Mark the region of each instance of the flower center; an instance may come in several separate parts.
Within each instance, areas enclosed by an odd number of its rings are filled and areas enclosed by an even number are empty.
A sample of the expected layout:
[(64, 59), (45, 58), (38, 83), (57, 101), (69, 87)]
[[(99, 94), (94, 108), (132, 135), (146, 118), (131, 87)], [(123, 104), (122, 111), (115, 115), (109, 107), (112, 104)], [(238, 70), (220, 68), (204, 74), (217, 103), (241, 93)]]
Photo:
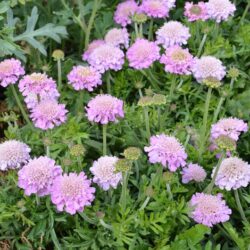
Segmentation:
[(83, 188), (83, 184), (81, 180), (74, 178), (70, 176), (66, 176), (68, 177), (63, 177), (62, 183), (61, 186), (61, 190), (64, 195), (70, 197), (75, 197), (81, 194)]
[(40, 107), (40, 112), (47, 117), (47, 118), (52, 119), (55, 117), (56, 117), (58, 111), (57, 104), (53, 103), (54, 102), (49, 102), (47, 103), (41, 104)]
[(44, 75), (40, 74), (32, 74), (31, 76), (30, 74), (30, 79), (33, 81), (32, 84), (35, 85), (41, 84), (45, 79)]
[(176, 50), (172, 53), (171, 58), (175, 61), (184, 61), (187, 57), (186, 53), (183, 51), (179, 49)]
[(5, 74), (10, 72), (12, 68), (12, 65), (8, 62), (4, 62), (0, 64), (0, 73), (5, 73)]
[(91, 70), (89, 68), (85, 67), (80, 67), (82, 68), (79, 68), (77, 73), (82, 77), (86, 77), (91, 75)]
[(190, 8), (190, 12), (195, 15), (200, 15), (202, 11), (202, 9), (197, 5), (195, 5)]
[(158, 1), (152, 1), (151, 3), (150, 1), (150, 6), (149, 7), (153, 10), (157, 10), (161, 7), (161, 3)]

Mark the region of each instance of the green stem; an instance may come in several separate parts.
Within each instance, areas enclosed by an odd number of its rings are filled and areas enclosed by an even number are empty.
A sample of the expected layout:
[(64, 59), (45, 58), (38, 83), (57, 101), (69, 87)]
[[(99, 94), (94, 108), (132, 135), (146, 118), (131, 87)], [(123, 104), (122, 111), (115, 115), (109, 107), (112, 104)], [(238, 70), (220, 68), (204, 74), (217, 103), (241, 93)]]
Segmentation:
[(218, 104), (216, 109), (214, 113), (213, 122), (211, 123), (215, 123), (217, 120), (219, 114), (221, 110), (222, 105), (225, 100), (225, 97), (221, 97)]
[(138, 24), (136, 23), (134, 23), (135, 35), (136, 33), (136, 38), (140, 38), (140, 35), (138, 29)]
[(197, 57), (200, 57), (204, 46), (207, 38), (207, 34), (205, 33), (203, 36), (203, 37), (198, 50)]
[(143, 37), (143, 26), (142, 22), (139, 26), (139, 34), (142, 39)]
[(106, 77), (107, 85), (107, 93), (110, 94), (111, 94), (111, 74), (109, 70), (107, 73), (107, 79)]
[(235, 79), (231, 78), (230, 85), (230, 91), (232, 91), (234, 86), (234, 80)]
[(84, 91), (80, 91), (79, 94), (79, 98), (77, 99), (76, 108), (75, 112), (77, 116), (77, 120), (80, 121), (82, 119), (83, 111), (83, 99)]
[(153, 38), (153, 25), (154, 21), (153, 18), (151, 18), (149, 26), (148, 39), (148, 40), (152, 40)]
[(47, 145), (46, 148), (46, 156), (49, 157), (50, 157), (50, 146)]
[(174, 94), (174, 92), (176, 84), (176, 78), (174, 77), (171, 81), (171, 83), (169, 97), (170, 103), (172, 101)]
[(191, 137), (191, 135), (189, 133), (186, 138), (186, 140), (184, 144), (184, 145), (185, 150), (187, 146)]
[(61, 61), (59, 58), (57, 61), (58, 78), (58, 87), (60, 91), (62, 87), (62, 72)]
[(107, 124), (104, 124), (103, 127), (103, 156), (107, 155)]
[(100, 219), (100, 224), (105, 228), (112, 231), (113, 229), (114, 228), (110, 225), (104, 222), (103, 219)]
[(158, 130), (161, 131), (161, 109), (158, 105), (157, 109), (158, 123)]
[(81, 159), (78, 155), (77, 160), (77, 162), (79, 170), (80, 172), (82, 168)]
[(140, 178), (139, 171), (139, 166), (138, 161), (135, 161), (134, 164), (135, 164), (136, 178), (137, 184), (139, 181), (139, 176)]
[(246, 16), (250, 7), (250, 1), (248, 1), (248, 3), (245, 9), (241, 18), (240, 22), (241, 26), (244, 22)]
[(14, 96), (17, 104), (22, 114), (24, 119), (29, 126), (33, 129), (33, 126), (26, 112), (25, 113), (25, 109), (24, 109), (20, 100), (16, 91), (15, 86), (11, 84), (10, 87), (11, 85), (11, 89)]
[(150, 197), (147, 197), (142, 205), (139, 209), (139, 211), (144, 210), (148, 203), (149, 203), (150, 199)]
[(148, 107), (145, 107), (143, 108), (144, 110), (145, 124), (146, 128), (146, 132), (148, 141), (149, 141), (151, 136), (150, 129), (150, 125), (149, 116)]
[(129, 174), (128, 176), (128, 172), (126, 172), (122, 174), (122, 190), (120, 204), (121, 202), (121, 206), (123, 213), (126, 209), (127, 201), (127, 192), (128, 178)]
[(166, 186), (167, 192), (169, 196), (169, 199), (172, 200), (173, 200), (173, 195), (171, 191), (171, 187), (169, 183), (167, 183)]
[(249, 225), (249, 223), (246, 217), (243, 209), (241, 203), (239, 196), (239, 193), (237, 188), (235, 191), (234, 189), (234, 194), (236, 203), (240, 214), (242, 219), (245, 223)]

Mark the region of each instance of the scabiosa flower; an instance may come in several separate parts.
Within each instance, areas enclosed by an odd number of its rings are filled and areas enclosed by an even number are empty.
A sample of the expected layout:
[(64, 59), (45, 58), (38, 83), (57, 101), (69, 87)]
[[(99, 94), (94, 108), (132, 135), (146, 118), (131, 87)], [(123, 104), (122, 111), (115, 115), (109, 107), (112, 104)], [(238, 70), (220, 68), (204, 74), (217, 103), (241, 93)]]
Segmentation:
[(177, 45), (172, 47), (167, 48), (165, 53), (161, 58), (160, 62), (164, 64), (165, 64), (165, 71), (168, 72), (176, 74), (185, 75), (190, 75), (191, 73), (191, 69), (193, 65), (193, 60), (194, 62), (193, 56), (190, 54), (188, 49), (184, 49)]
[(186, 164), (187, 155), (184, 148), (176, 138), (172, 136), (168, 136), (164, 134), (159, 134), (161, 135), (152, 136), (150, 139), (150, 146), (148, 147), (144, 147), (145, 152), (147, 152), (149, 157), (149, 161), (154, 164), (155, 163), (160, 163), (165, 167), (168, 165), (169, 170), (173, 172), (177, 170), (180, 166), (185, 166)]
[(214, 225), (219, 223), (228, 221), (232, 212), (230, 208), (226, 205), (225, 201), (222, 198), (222, 194), (213, 195), (202, 193), (197, 193), (192, 196), (192, 197), (190, 201), (190, 206), (193, 210), (191, 213), (191, 218), (193, 218), (197, 223), (202, 224), (206, 226), (211, 227)]
[(31, 116), (32, 120), (34, 123), (35, 127), (45, 130), (55, 128), (53, 127), (58, 126), (66, 121), (66, 113), (68, 112), (65, 108), (65, 104), (59, 104), (57, 101), (53, 100), (45, 100), (43, 101), (42, 101), (31, 110)]
[(183, 168), (182, 173), (182, 182), (185, 183), (185, 184), (191, 182), (189, 181), (202, 182), (204, 181), (206, 177), (206, 173), (205, 171), (200, 165), (191, 163), (187, 165), (189, 166)]
[(134, 0), (128, 0), (126, 1), (121, 3), (117, 5), (117, 8), (114, 14), (114, 21), (118, 24), (119, 24), (124, 27), (127, 25), (132, 23), (131, 17), (135, 14), (138, 9), (138, 5), (137, 4)]
[(100, 157), (97, 161), (94, 161), (93, 165), (90, 169), (91, 173), (94, 175), (93, 182), (97, 183), (102, 189), (106, 191), (110, 189), (111, 188), (117, 188), (117, 185), (121, 182), (122, 178), (122, 173), (120, 172), (116, 172), (115, 165), (117, 163), (118, 159), (117, 157), (106, 156), (102, 156), (104, 157)]
[(220, 81), (223, 79), (226, 74), (226, 68), (225, 68), (220, 60), (212, 56), (202, 56), (200, 59), (196, 58), (194, 63), (192, 71), (194, 76), (199, 83), (202, 83), (202, 81), (207, 79), (208, 78), (214, 78)]
[(124, 54), (122, 50), (110, 44), (103, 44), (96, 48), (90, 55), (88, 59), (89, 64), (102, 73), (103, 73), (108, 70), (113, 70), (117, 71), (121, 69), (124, 63)]
[(41, 197), (50, 194), (51, 189), (54, 179), (58, 176), (62, 174), (62, 170), (60, 166), (56, 165), (55, 161), (47, 157), (42, 156), (29, 161), (29, 163), (22, 168), (18, 173), (18, 186), (23, 189), (25, 190), (25, 195), (29, 196), (32, 194), (36, 194)]
[(238, 140), (241, 133), (243, 132), (247, 132), (248, 128), (248, 125), (243, 120), (236, 118), (231, 118), (233, 117), (229, 118), (224, 118), (220, 120), (216, 123), (212, 125), (211, 132), (211, 137), (213, 140), (216, 139), (221, 136), (227, 136), (236, 141)]
[(109, 30), (105, 36), (105, 42), (112, 45), (117, 47), (122, 46), (126, 48), (128, 48), (129, 44), (129, 35), (126, 29), (126, 28), (121, 29), (117, 28), (112, 28), (114, 29)]
[(228, 0), (209, 0), (207, 4), (208, 13), (211, 19), (217, 20), (215, 21), (218, 23), (219, 23), (224, 20), (226, 20), (231, 16), (233, 15), (236, 9), (235, 5)]
[(156, 32), (156, 36), (157, 38), (156, 40), (157, 44), (162, 44), (165, 49), (171, 46), (187, 44), (187, 40), (191, 37), (191, 35), (189, 31), (189, 28), (185, 26), (181, 23), (177, 21), (170, 21), (166, 23)]
[(12, 58), (11, 59), (7, 59), (1, 62), (0, 63), (0, 86), (5, 87), (6, 87), (11, 84), (15, 84), (18, 81), (19, 77), (25, 74), (24, 68), (22, 66), (20, 61), (16, 59)]
[[(233, 189), (235, 190), (242, 187), (247, 187), (250, 181), (250, 165), (246, 162), (236, 157), (229, 157), (231, 158), (224, 159), (221, 164), (216, 177), (215, 182), (215, 186), (216, 184), (219, 188), (229, 190)], [(212, 177), (213, 176), (215, 172), (215, 168), (214, 168), (212, 173)]]
[(88, 66), (74, 66), (72, 70), (67, 76), (69, 82), (73, 87), (75, 90), (79, 90), (86, 89), (89, 91), (93, 91), (97, 86), (102, 84), (101, 75), (95, 68)]
[(72, 215), (78, 212), (83, 212), (85, 206), (89, 206), (94, 199), (95, 188), (91, 187), (91, 181), (87, 179), (87, 177), (84, 172), (79, 173), (81, 174), (71, 173), (62, 175), (56, 178), (53, 184), (51, 192), (51, 199), (52, 203), (56, 205), (58, 211), (62, 211), (64, 210), (68, 213)]
[(160, 49), (156, 44), (155, 42), (151, 42), (145, 39), (137, 39), (133, 45), (128, 49), (127, 53), (127, 57), (129, 62), (129, 66), (134, 68), (137, 69), (142, 69), (149, 68), (153, 63), (154, 62), (160, 58)]
[(117, 98), (107, 94), (104, 95), (100, 94), (102, 95), (97, 95), (97, 96), (90, 100), (86, 108), (88, 120), (103, 124), (106, 124), (110, 122), (116, 122), (118, 118), (123, 118), (124, 116), (123, 105), (123, 101), (118, 99)]
[(90, 55), (95, 49), (101, 45), (105, 44), (105, 41), (100, 39), (96, 40), (94, 40), (89, 44), (87, 49), (83, 54), (82, 56), (82, 60), (88, 61)]
[(185, 7), (184, 15), (187, 17), (188, 21), (192, 22), (195, 21), (199, 20), (203, 20), (203, 21), (208, 19), (209, 17), (207, 9), (207, 7), (206, 3), (202, 2), (197, 2), (199, 3), (195, 4), (191, 2), (187, 2), (186, 1), (184, 9)]
[(30, 158), (30, 153), (31, 149), (25, 144), (19, 141), (15, 140), (10, 140), (4, 142), (0, 144), (0, 170), (4, 171), (10, 169), (18, 168), (20, 167), (27, 162)]

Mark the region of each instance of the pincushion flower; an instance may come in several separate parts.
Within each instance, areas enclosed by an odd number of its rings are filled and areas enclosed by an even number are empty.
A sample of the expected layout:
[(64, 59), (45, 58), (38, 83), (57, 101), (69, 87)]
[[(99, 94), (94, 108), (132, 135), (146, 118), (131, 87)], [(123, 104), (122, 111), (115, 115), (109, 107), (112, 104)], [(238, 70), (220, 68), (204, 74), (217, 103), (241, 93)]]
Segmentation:
[(218, 23), (219, 23), (228, 19), (230, 17), (228, 16), (233, 16), (236, 9), (235, 5), (228, 0), (209, 0), (207, 4), (206, 3), (207, 7), (208, 13), (211, 19), (213, 19)]
[(10, 169), (19, 168), (24, 164), (27, 163), (30, 158), (30, 154), (31, 148), (30, 150), (29, 146), (22, 142), (15, 140), (9, 140), (0, 144), (0, 170), (3, 171)]
[(243, 120), (236, 118), (231, 118), (233, 117), (229, 118), (224, 118), (220, 120), (216, 123), (212, 125), (211, 132), (211, 137), (213, 140), (216, 139), (221, 136), (227, 136), (236, 141), (238, 140), (241, 133), (243, 132), (247, 132), (248, 128), (248, 125)]
[(183, 168), (182, 173), (182, 182), (185, 183), (185, 184), (191, 182), (189, 181), (202, 182), (205, 180), (206, 176), (207, 175), (205, 171), (200, 165), (191, 163), (187, 165), (189, 166)]
[(164, 64), (165, 64), (165, 71), (170, 73), (184, 75), (190, 75), (191, 73), (191, 69), (193, 65), (193, 60), (194, 62), (193, 56), (190, 54), (188, 49), (184, 49), (177, 45), (172, 47), (167, 48), (165, 54), (161, 57), (160, 62)]
[(89, 101), (86, 108), (88, 120), (93, 121), (97, 123), (106, 124), (110, 122), (117, 122), (118, 117), (119, 118), (123, 118), (124, 116), (123, 105), (123, 101), (118, 99), (117, 98), (110, 95), (104, 95), (100, 94), (102, 95), (98, 95)]
[(25, 195), (29, 196), (32, 194), (36, 194), (41, 197), (50, 194), (52, 185), (55, 178), (61, 175), (62, 174), (62, 170), (60, 166), (56, 165), (55, 161), (47, 157), (41, 156), (41, 157), (30, 160), (28, 164), (23, 167), (18, 173), (18, 186), (23, 189), (25, 190)]
[(166, 22), (161, 28), (157, 30), (156, 35), (156, 42), (157, 44), (161, 44), (165, 49), (171, 46), (187, 44), (187, 40), (191, 37), (191, 35), (189, 31), (189, 28), (185, 26), (181, 23), (177, 21), (168, 21), (170, 22)]
[(93, 182), (97, 183), (102, 189), (106, 191), (110, 189), (111, 188), (117, 188), (117, 185), (121, 182), (122, 178), (122, 176), (121, 172), (116, 172), (115, 165), (117, 163), (118, 159), (117, 157), (106, 156), (102, 156), (104, 157), (100, 157), (97, 161), (94, 161), (93, 165), (90, 169), (91, 173), (94, 175)]
[(16, 59), (12, 58), (10, 59), (5, 59), (4, 61), (0, 62), (0, 86), (5, 87), (6, 87), (11, 84), (15, 84), (21, 76), (25, 74), (24, 68), (22, 66), (20, 61)]
[(145, 152), (147, 152), (149, 157), (149, 161), (154, 164), (155, 163), (161, 163), (165, 168), (168, 164), (169, 171), (175, 172), (180, 166), (185, 166), (186, 164), (187, 155), (184, 148), (176, 138), (172, 136), (168, 136), (164, 134), (159, 134), (161, 135), (152, 136), (150, 139), (150, 146), (146, 147), (144, 147)]
[(156, 44), (155, 42), (151, 42), (145, 39), (137, 39), (133, 45), (128, 49), (127, 54), (127, 58), (129, 62), (129, 66), (136, 69), (145, 69), (150, 67), (154, 62), (160, 58), (160, 49)]
[(206, 3), (202, 2), (197, 2), (199, 3), (195, 4), (191, 2), (187, 2), (186, 1), (184, 9), (185, 7), (184, 15), (187, 17), (188, 21), (193, 22), (193, 21), (202, 20), (204, 21), (208, 19), (209, 17)]
[(64, 210), (68, 213), (72, 215), (78, 212), (83, 212), (85, 206), (90, 206), (95, 197), (94, 195), (95, 191), (95, 188), (91, 187), (91, 180), (88, 180), (84, 172), (79, 173), (81, 174), (71, 173), (62, 175), (56, 178), (53, 184), (51, 194), (51, 199), (52, 203), (56, 205), (58, 211), (64, 211)]
[[(231, 190), (235, 190), (242, 187), (247, 187), (250, 181), (250, 165), (246, 162), (236, 157), (229, 157), (231, 158), (224, 159), (221, 164), (217, 175), (215, 179), (215, 185), (216, 185), (221, 189)], [(214, 168), (212, 173), (212, 177), (213, 176), (215, 172), (215, 168)]]
[(96, 40), (94, 40), (89, 44), (87, 49), (83, 54), (82, 56), (82, 60), (88, 61), (90, 55), (95, 49), (101, 45), (105, 44), (105, 41), (100, 39)]
[(116, 10), (114, 14), (114, 21), (118, 24), (119, 24), (124, 27), (127, 25), (132, 23), (131, 17), (135, 14), (138, 9), (138, 7), (137, 3), (133, 0), (128, 0), (123, 2), (119, 4), (118, 3)]
[(194, 62), (193, 69), (192, 68), (193, 74), (194, 76), (199, 83), (201, 83), (208, 78), (214, 78), (220, 81), (223, 79), (226, 74), (226, 68), (225, 68), (220, 60), (212, 56), (202, 56), (200, 59), (196, 58)]
[(129, 42), (129, 35), (126, 29), (127, 28), (118, 29), (120, 28), (113, 28), (106, 33), (105, 38), (105, 42), (108, 44), (110, 44), (116, 47), (122, 46), (123, 47), (128, 48)]
[(65, 104), (59, 104), (57, 101), (53, 100), (45, 100), (43, 101), (42, 101), (31, 110), (31, 116), (32, 120), (34, 123), (35, 127), (45, 130), (55, 128), (53, 127), (58, 126), (66, 121), (66, 113), (68, 112), (65, 108)]
[(93, 91), (97, 86), (102, 84), (101, 75), (95, 68), (88, 66), (74, 66), (72, 70), (68, 75), (67, 77), (69, 82), (69, 84), (71, 84), (76, 91), (85, 89), (89, 91)]
[(108, 70), (113, 70), (117, 71), (121, 69), (124, 63), (124, 54), (122, 50), (110, 44), (104, 44), (99, 46), (90, 54), (90, 55), (88, 60), (89, 64), (97, 70), (103, 73)]
[(202, 224), (206, 226), (211, 227), (214, 225), (219, 223), (228, 221), (230, 218), (230, 214), (232, 213), (231, 209), (227, 206), (225, 202), (222, 198), (222, 194), (213, 195), (202, 193), (197, 193), (192, 196), (192, 197), (190, 201), (190, 206), (193, 210), (191, 213), (191, 218), (193, 218), (197, 223)]

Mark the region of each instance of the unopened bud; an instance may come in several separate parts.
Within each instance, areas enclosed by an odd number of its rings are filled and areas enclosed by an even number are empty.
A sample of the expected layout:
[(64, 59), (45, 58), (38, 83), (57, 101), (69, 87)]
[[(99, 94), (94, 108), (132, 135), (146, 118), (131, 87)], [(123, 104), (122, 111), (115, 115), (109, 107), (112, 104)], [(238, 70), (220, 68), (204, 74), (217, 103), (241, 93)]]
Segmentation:
[(138, 160), (141, 154), (141, 150), (139, 148), (135, 147), (130, 147), (124, 150), (124, 155), (127, 160), (131, 160), (134, 161)]
[(77, 157), (85, 155), (86, 150), (85, 149), (83, 146), (84, 145), (79, 144), (75, 144), (77, 145), (72, 146), (70, 150), (70, 154), (73, 156), (76, 156)]
[(131, 170), (132, 166), (132, 162), (130, 160), (124, 159), (120, 159), (116, 162), (115, 167), (115, 171), (118, 172), (126, 172)]
[(64, 60), (64, 52), (63, 51), (58, 49), (59, 50), (54, 50), (52, 54), (52, 56), (56, 61), (59, 60)]

